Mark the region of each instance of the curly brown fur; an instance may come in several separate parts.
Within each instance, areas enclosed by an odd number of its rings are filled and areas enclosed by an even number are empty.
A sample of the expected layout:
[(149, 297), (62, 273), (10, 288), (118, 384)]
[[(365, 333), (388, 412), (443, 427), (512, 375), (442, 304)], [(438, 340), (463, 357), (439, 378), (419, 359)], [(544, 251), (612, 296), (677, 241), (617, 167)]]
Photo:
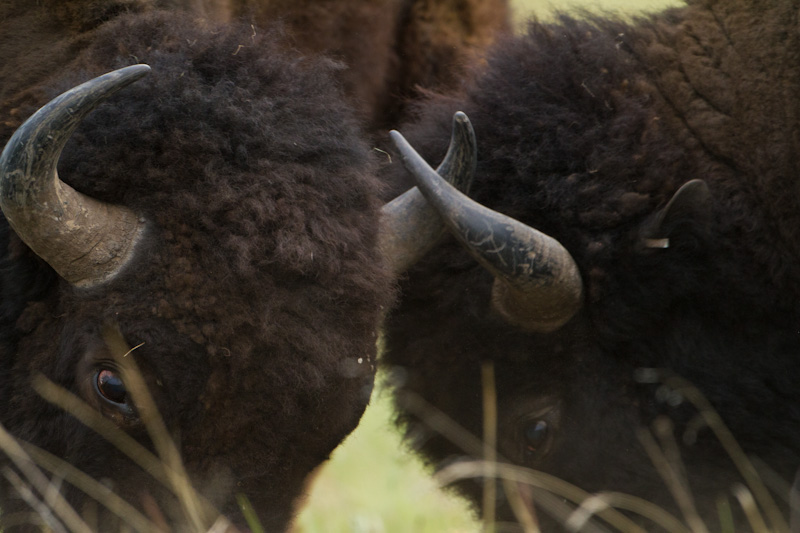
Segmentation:
[[(420, 111), (424, 118), (402, 130), (431, 162), (443, 156), (453, 111), (464, 110), (475, 125), (479, 148), (478, 172), (472, 196), (483, 204), (518, 219), (558, 239), (575, 258), (585, 285), (585, 308), (560, 331), (550, 334), (523, 333), (504, 323), (490, 308), (491, 277), (454, 243), (444, 245), (413, 270), (402, 286), (402, 302), (387, 322), (386, 363), (405, 369), (397, 397), (402, 410), (406, 393), (418, 394), (479, 436), (482, 430), (479, 369), (482, 361), (495, 362), (500, 410), (500, 452), (507, 460), (554, 474), (587, 489), (633, 492), (678, 512), (673, 500), (639, 444), (635, 430), (666, 414), (675, 421), (679, 438), (697, 412), (685, 401), (677, 406), (663, 401), (665, 390), (633, 379), (637, 367), (659, 367), (687, 378), (701, 389), (726, 422), (747, 454), (757, 456), (789, 482), (800, 464), (800, 398), (797, 394), (800, 309), (797, 166), (800, 47), (794, 25), (800, 6), (792, 1), (701, 1), (629, 23), (596, 17), (581, 21), (563, 17), (555, 24), (532, 23), (526, 35), (499, 44), (478, 80), (461, 94), (433, 97)], [(695, 442), (680, 447), (697, 504), (712, 530), (716, 528), (716, 497), (742, 478), (709, 430), (701, 430)], [(642, 234), (680, 185), (695, 177), (705, 180), (711, 189), (712, 205), (670, 221), (668, 250), (646, 248)], [(426, 429), (420, 451), (436, 464), (465, 452), (439, 435)], [(548, 450), (527, 450), (524, 430), (538, 420), (549, 421)], [(419, 435), (419, 412), (400, 416), (411, 434)], [(463, 487), (475, 502), (480, 501), (479, 487)]]
[(497, 36), (510, 29), (510, 12), (508, 0), (386, 0), (370, 2), (355, 0), (233, 0), (233, 13), (254, 20), (257, 26), (278, 19), (285, 23), (293, 44), (305, 52), (322, 53), (341, 60), (348, 68), (340, 75), (347, 92), (352, 96), (362, 115), (374, 129), (389, 128), (405, 116), (407, 104), (420, 96), (420, 89), (446, 89), (457, 87), (468, 66), (477, 61)]
[(355, 0), (48, 0), (34, 4), (26, 0), (11, 0), (0, 7), (0, 101), (38, 83), (48, 74), (69, 60), (92, 39), (92, 32), (98, 25), (126, 12), (142, 12), (162, 8), (184, 13), (187, 17), (223, 22), (240, 19), (253, 24), (252, 33), (273, 28), (277, 22), (284, 26), (284, 46), (308, 54), (325, 55), (342, 62), (345, 67), (336, 75), (361, 118), (373, 131), (394, 125), (405, 115), (407, 102), (419, 97), (421, 88), (434, 89), (455, 87), (469, 64), (476, 62), (495, 37), (509, 30), (510, 11), (507, 0), (383, 0), (378, 2)]
[[(124, 90), (91, 114), (72, 138), (58, 163), (61, 178), (86, 195), (133, 209), (147, 221), (147, 233), (134, 262), (110, 283), (91, 289), (78, 290), (53, 276), (12, 234), (7, 236), (0, 281), (3, 296), (0, 365), (0, 422), (17, 437), (37, 444), (100, 479), (108, 479), (118, 492), (138, 506), (141, 492), (150, 492), (179, 531), (186, 525), (167, 492), (97, 435), (37, 396), (30, 388), (30, 379), (40, 372), (104, 412), (92, 382), (95, 370), (110, 358), (101, 332), (114, 327), (131, 347), (145, 343), (133, 353), (155, 395), (159, 409), (179, 443), (188, 470), (200, 490), (223, 512), (240, 522), (234, 495), (246, 493), (268, 531), (285, 528), (306, 475), (355, 427), (368, 400), (374, 371), (375, 333), (381, 313), (392, 294), (376, 245), (379, 206), (369, 149), (332, 79), (338, 66), (330, 61), (288, 54), (266, 30), (254, 35), (249, 25), (201, 26), (178, 14), (155, 11), (121, 16), (99, 26), (75, 60), (53, 73), (47, 83), (31, 89), (15, 111), (15, 120), (22, 120), (49, 98), (96, 75), (136, 62), (148, 62), (153, 74)], [(4, 514), (22, 508), (8, 487), (3, 487), (0, 502)], [(140, 425), (124, 426), (138, 440), (149, 441)], [(79, 510), (85, 499), (74, 489), (64, 489)], [(0, 127), (0, 138), (9, 138), (14, 125)], [(102, 529), (117, 529), (111, 520)]]

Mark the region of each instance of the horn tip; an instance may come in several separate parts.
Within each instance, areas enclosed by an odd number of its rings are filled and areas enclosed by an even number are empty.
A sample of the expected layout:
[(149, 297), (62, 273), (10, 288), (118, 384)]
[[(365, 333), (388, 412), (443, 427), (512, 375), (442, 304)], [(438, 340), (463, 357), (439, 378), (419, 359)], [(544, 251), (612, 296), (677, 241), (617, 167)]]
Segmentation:
[(135, 80), (139, 79), (146, 75), (150, 73), (152, 69), (148, 64), (140, 63), (119, 69), (119, 71), (123, 76), (132, 78)]
[(390, 130), (389, 134), (391, 139), (397, 148), (402, 152), (407, 144), (405, 137), (397, 130)]
[(469, 119), (467, 115), (462, 111), (458, 111), (454, 113), (453, 120), (457, 122), (465, 123), (469, 123)]

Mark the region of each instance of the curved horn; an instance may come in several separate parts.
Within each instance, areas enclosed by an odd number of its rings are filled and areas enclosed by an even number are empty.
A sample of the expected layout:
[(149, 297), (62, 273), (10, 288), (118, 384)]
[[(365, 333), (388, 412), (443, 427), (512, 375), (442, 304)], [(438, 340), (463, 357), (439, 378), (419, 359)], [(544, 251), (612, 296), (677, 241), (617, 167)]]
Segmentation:
[[(414, 264), (432, 248), (433, 248), (445, 233), (445, 227), (435, 209), (429, 205), (416, 186), (383, 206), (381, 218), (380, 247), (384, 256), (395, 273), (401, 273)], [(462, 111), (454, 114), (450, 144), (446, 155), (436, 172), (459, 190), (468, 191), (474, 177), (477, 158), (475, 135), (468, 118)]]
[(34, 114), (15, 132), (0, 156), (0, 207), (12, 228), (27, 245), (62, 277), (76, 286), (87, 287), (106, 281), (116, 274), (133, 255), (133, 248), (143, 230), (143, 223), (134, 212), (124, 207), (106, 204), (79, 193), (59, 179), (56, 168), (62, 149), (83, 118), (104, 100), (119, 90), (147, 74), (150, 69), (147, 65), (135, 65), (112, 72), (94, 79), (58, 96)]
[(427, 199), (437, 210), (454, 235), (481, 264), (495, 276), (492, 298), (495, 309), (508, 321), (527, 330), (543, 332), (555, 331), (576, 314), (582, 305), (582, 282), (578, 268), (568, 251), (556, 240), (518, 221), (482, 206), (446, 183), (416, 152), (398, 132), (392, 131), (391, 135), (408, 169), (416, 178), (420, 189)]

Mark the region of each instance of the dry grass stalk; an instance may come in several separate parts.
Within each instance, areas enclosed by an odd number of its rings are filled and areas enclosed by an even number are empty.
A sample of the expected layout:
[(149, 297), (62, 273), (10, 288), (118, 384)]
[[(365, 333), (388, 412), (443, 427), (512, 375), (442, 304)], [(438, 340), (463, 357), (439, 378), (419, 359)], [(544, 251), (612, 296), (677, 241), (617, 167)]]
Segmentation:
[[(674, 500), (677, 504), (690, 528), (693, 533), (708, 533), (707, 527), (697, 512), (692, 495), (688, 486), (688, 482), (682, 472), (682, 464), (677, 452), (677, 446), (672, 450), (669, 459), (663, 448), (658, 445), (650, 431), (642, 427), (637, 433), (639, 440), (657, 471), (664, 481)], [(662, 446), (664, 440), (668, 440), (664, 434), (666, 430), (663, 426), (664, 422), (661, 422), (662, 427), (656, 430), (662, 439)], [(657, 420), (655, 425), (659, 425)]]
[[(589, 493), (557, 477), (542, 472), (510, 464), (496, 463), (497, 474), (500, 478), (545, 490), (559, 497), (578, 505), (591, 496)], [(483, 461), (463, 461), (447, 466), (435, 474), (435, 478), (440, 485), (446, 486), (463, 479), (482, 477), (486, 466)], [(634, 533), (645, 533), (645, 530), (614, 509), (610, 508), (598, 511), (597, 516), (619, 530)], [(658, 524), (662, 526), (666, 524)]]
[[(535, 513), (520, 494), (520, 486), (528, 486), (528, 492), (532, 489), (537, 493), (534, 499), (550, 514), (564, 524), (576, 510), (563, 502), (564, 498), (578, 505), (592, 497), (589, 493), (551, 475), (502, 462), (492, 466), (480, 461), (465, 461), (450, 465), (435, 474), (435, 478), (441, 486), (447, 486), (461, 479), (483, 477), (486, 472), (481, 473), (476, 466), (482, 464), (481, 468), (494, 469), (502, 481), (510, 504), (524, 533), (539, 531)], [(435, 407), (416, 394), (404, 392), (402, 396), (402, 407), (417, 416), (427, 427), (433, 429), (472, 456), (481, 456), (485, 454), (485, 444)], [(636, 497), (614, 493), (613, 500), (620, 508), (638, 513), (670, 531), (683, 532), (689, 531), (678, 519), (656, 505)], [(606, 509), (596, 514), (608, 522), (607, 516), (612, 515), (610, 523), (622, 531), (644, 533), (644, 530), (613, 509)], [(603, 530), (587, 522), (582, 529), (586, 532)], [(495, 453), (495, 461), (504, 461), (503, 457)]]
[(653, 423), (653, 430), (660, 442), (667, 464), (684, 501), (686, 519), (692, 530), (701, 533), (707, 533), (707, 529), (696, 508), (683, 461), (681, 457), (679, 447), (674, 435), (674, 426), (671, 420), (663, 416), (657, 418)]
[[(205, 533), (238, 533), (238, 531), (230, 522), (226, 517), (220, 515), (214, 523)], [(253, 533), (263, 533), (263, 531), (258, 531), (254, 530)]]
[(59, 407), (77, 419), (112, 444), (156, 480), (165, 485), (169, 484), (166, 468), (151, 452), (105, 417), (73, 394), (52, 382), (40, 374), (32, 379), (32, 388), (45, 400)]
[(580, 531), (585, 522), (584, 514), (595, 514), (599, 511), (606, 508), (612, 508), (634, 512), (673, 533), (690, 533), (689, 529), (679, 520), (661, 507), (639, 497), (617, 492), (603, 492), (592, 495), (581, 503), (580, 507), (576, 509), (574, 523), (572, 517), (565, 522), (572, 531)]
[(751, 492), (748, 488), (741, 484), (736, 484), (732, 489), (734, 495), (739, 502), (747, 518), (754, 533), (770, 533), (771, 531), (767, 526), (763, 519)]
[[(792, 484), (785, 479), (760, 458), (750, 455), (749, 459), (753, 465), (761, 479), (772, 495), (784, 502), (791, 505), (790, 496), (792, 489)], [(800, 512), (800, 509), (795, 510)]]
[(134, 358), (128, 357), (135, 348), (130, 349), (117, 328), (105, 327), (103, 333), (103, 338), (112, 355), (122, 371), (122, 378), (159, 456), (166, 469), (168, 485), (178, 498), (185, 514), (195, 531), (206, 531), (220, 514), (203, 502), (195, 490), (184, 467), (180, 453), (167, 428), (150, 393)]
[[(178, 448), (170, 436), (133, 358), (128, 356), (132, 352), (115, 329), (107, 329), (104, 333), (105, 340), (119, 367), (128, 391), (160, 457), (155, 455), (79, 398), (40, 375), (33, 379), (32, 386), (44, 399), (60, 407), (113, 444), (146, 472), (168, 488), (176, 495), (193, 530), (199, 533), (237, 532), (236, 528), (207, 501), (196, 492), (185, 470)], [(122, 526), (126, 532), (130, 526), (137, 533), (170, 531), (154, 498), (152, 512), (162, 518), (154, 522), (99, 482), (73, 466), (47, 452), (29, 444), (20, 444), (0, 425), (0, 447), (28, 480), (28, 484), (9, 468), (4, 473), (23, 498), (37, 511), (39, 520), (44, 520), (51, 530), (78, 533), (92, 533), (91, 529), (60, 494), (60, 482), (65, 479), (123, 520)], [(3, 516), (6, 525), (9, 519), (30, 521), (31, 514), (26, 512), (23, 516)], [(36, 466), (36, 462), (55, 475), (53, 481)], [(257, 518), (253, 512), (248, 522), (258, 527)]]
[(497, 495), (496, 473), (497, 455), (497, 399), (495, 382), (494, 367), (490, 361), (486, 361), (482, 365), (481, 373), (482, 377), (483, 405), (483, 456), (486, 467), (483, 482), (483, 531), (487, 533), (493, 533), (495, 520), (495, 507)]
[[(0, 514), (0, 527), (12, 528), (22, 525), (34, 525), (38, 526), (44, 530), (47, 525), (43, 522), (41, 517), (34, 510), (29, 512), (20, 512), (8, 514)], [(18, 488), (12, 483), (16, 491)]]
[(693, 404), (722, 445), (743, 477), (755, 500), (769, 520), (773, 533), (789, 533), (789, 526), (760, 477), (757, 471), (719, 415), (699, 390), (684, 379), (676, 376), (669, 376), (664, 380), (664, 384), (678, 392)]
[[(570, 517), (576, 512), (576, 506), (560, 497), (545, 490), (529, 487), (531, 506), (533, 502), (558, 523), (566, 525)], [(610, 533), (608, 529), (597, 520), (592, 520), (591, 515), (588, 520), (581, 526), (580, 533)]]
[(10, 527), (12, 525), (34, 524), (38, 525), (43, 529), (48, 528), (55, 533), (67, 533), (67, 531), (61, 523), (54, 515), (52, 511), (35, 493), (30, 485), (22, 480), (17, 473), (9, 467), (3, 468), (3, 475), (17, 493), (35, 512), (31, 513), (18, 514), (13, 517), (17, 520), (12, 522), (4, 518), (0, 524)]
[[(176, 480), (181, 474), (174, 471), (172, 465), (166, 464), (135, 440), (80, 399), (42, 376), (37, 376), (32, 383), (33, 388), (46, 400), (63, 409), (113, 444), (145, 471), (165, 486), (173, 489)], [(209, 516), (213, 516), (215, 521), (209, 521), (207, 525), (192, 525), (198, 533), (206, 532), (211, 527), (219, 527), (216, 519), (221, 516), (211, 505), (196, 493), (187, 476), (183, 482), (177, 482), (178, 486), (190, 486), (193, 494), (175, 494), (179, 498), (196, 497), (199, 501), (189, 505), (202, 509)], [(235, 531), (234, 527), (225, 519), (228, 531)], [(185, 509), (187, 504), (183, 498), (181, 502)], [(149, 531), (158, 531), (157, 527)]]
[(540, 530), (535, 509), (531, 502), (531, 498), (525, 498), (522, 494), (522, 489), (520, 485), (511, 481), (506, 479), (502, 479), (503, 486), (505, 494), (510, 506), (524, 533), (540, 533)]
[(53, 472), (57, 470), (62, 471), (65, 480), (98, 502), (117, 516), (122, 519), (135, 531), (139, 533), (151, 533), (161, 531), (168, 531), (168, 528), (159, 527), (126, 501), (120, 497), (105, 485), (99, 482), (79, 469), (46, 451), (27, 443), (22, 443), (23, 448), (36, 462), (40, 467)]
[[(92, 533), (89, 527), (63, 498), (58, 489), (51, 490), (52, 483), (22, 448), (14, 437), (10, 435), (4, 427), (0, 424), (0, 447), (13, 463), (25, 477), (31, 489), (43, 496), (42, 504), (46, 505), (64, 525), (70, 531), (76, 533)], [(8, 469), (6, 473), (16, 475), (12, 470)], [(38, 512), (40, 508), (34, 507)]]
[(415, 393), (404, 391), (398, 394), (398, 399), (401, 407), (419, 418), (425, 426), (432, 429), (459, 447), (467, 454), (478, 457), (482, 456), (484, 448), (482, 440), (465, 429), (437, 408)]

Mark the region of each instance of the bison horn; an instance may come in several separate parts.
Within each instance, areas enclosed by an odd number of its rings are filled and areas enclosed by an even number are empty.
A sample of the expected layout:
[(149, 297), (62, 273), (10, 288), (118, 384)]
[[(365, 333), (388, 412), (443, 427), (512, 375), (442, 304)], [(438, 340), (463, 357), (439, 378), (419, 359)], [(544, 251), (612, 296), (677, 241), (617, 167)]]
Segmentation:
[[(380, 248), (395, 273), (401, 273), (414, 264), (430, 250), (445, 235), (445, 227), (438, 213), (428, 203), (416, 186), (384, 206), (382, 210), (382, 228), (380, 238)], [(446, 155), (436, 172), (460, 190), (468, 191), (475, 173), (477, 158), (475, 135), (468, 118), (463, 112), (454, 114), (451, 141)]]
[(556, 240), (518, 221), (484, 207), (458, 191), (447, 183), (417, 154), (400, 133), (393, 131), (391, 135), (407, 168), (414, 176), (423, 195), (434, 206), (453, 234), (480, 263), (495, 276), (492, 298), (494, 308), (509, 322), (530, 331), (547, 332), (558, 329), (577, 313), (582, 304), (582, 282), (578, 268), (568, 251)]
[(150, 69), (147, 65), (135, 65), (106, 74), (65, 92), (40, 109), (19, 128), (8, 142), (0, 158), (0, 207), (12, 228), (25, 243), (63, 278), (76, 286), (89, 287), (110, 279), (132, 258), (134, 246), (143, 232), (143, 223), (133, 211), (121, 206), (106, 204), (84, 195), (59, 180), (56, 168), (62, 149), (83, 118), (106, 98), (148, 73)]

